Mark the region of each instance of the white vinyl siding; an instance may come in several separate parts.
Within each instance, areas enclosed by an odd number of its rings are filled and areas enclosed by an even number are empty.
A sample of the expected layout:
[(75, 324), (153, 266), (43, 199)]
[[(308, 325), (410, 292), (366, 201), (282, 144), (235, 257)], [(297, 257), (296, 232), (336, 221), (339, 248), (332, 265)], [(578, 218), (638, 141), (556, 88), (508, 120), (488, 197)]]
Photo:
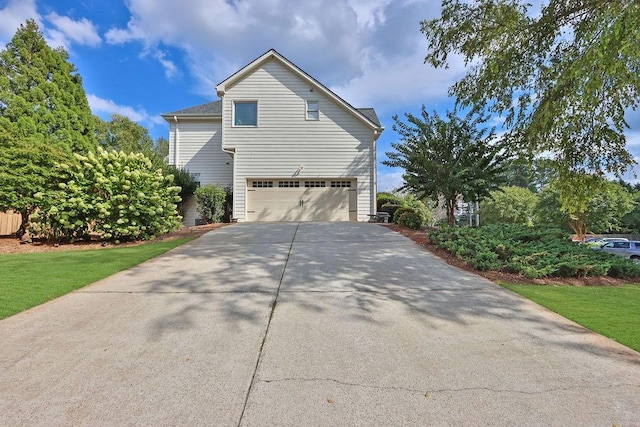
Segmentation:
[[(199, 120), (187, 119), (178, 119), (178, 123), (172, 122), (170, 126), (170, 132), (169, 163), (177, 166), (186, 168), (191, 174), (198, 174), (201, 185), (210, 184), (218, 184), (224, 186), (231, 186), (233, 181), (233, 159), (229, 154), (222, 151), (221, 126), (220, 119)], [(183, 221), (186, 226), (194, 225), (197, 214), (195, 208), (195, 202), (191, 201), (187, 206)]]
[[(374, 180), (375, 168), (375, 149), (373, 129), (342, 105), (325, 95), (276, 60), (271, 59), (231, 87), (227, 87), (223, 100), (223, 116), (224, 148), (235, 149), (234, 216), (240, 221), (246, 220), (246, 183), (248, 178), (283, 179), (288, 177), (298, 179), (327, 178), (334, 180), (341, 178), (355, 179), (357, 194), (357, 220), (366, 221), (375, 208)], [(238, 128), (233, 126), (232, 110), (234, 100), (257, 99), (259, 103), (259, 127)], [(306, 120), (306, 111), (301, 111), (302, 107), (306, 108), (306, 101), (317, 101), (319, 120)]]

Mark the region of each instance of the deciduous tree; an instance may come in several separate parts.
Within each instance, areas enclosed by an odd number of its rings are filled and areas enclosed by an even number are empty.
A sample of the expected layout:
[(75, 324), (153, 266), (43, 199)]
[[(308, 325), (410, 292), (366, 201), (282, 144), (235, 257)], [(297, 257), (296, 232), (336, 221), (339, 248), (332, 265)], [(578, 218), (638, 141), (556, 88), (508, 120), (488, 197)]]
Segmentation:
[(393, 117), (394, 123), (393, 128), (401, 137), (400, 141), (391, 144), (394, 151), (386, 153), (388, 159), (382, 162), (387, 166), (403, 168), (404, 188), (410, 190), (420, 198), (426, 197), (433, 200), (443, 200), (446, 208), (448, 223), (455, 226), (455, 206), (462, 195), (466, 200), (479, 201), (488, 196), (491, 191), (500, 187), (501, 179), (510, 157), (500, 144), (495, 140), (493, 131), (484, 127), (484, 119), (468, 115), (464, 118), (459, 118), (455, 112), (447, 112), (445, 118), (441, 118), (435, 111), (431, 116), (423, 106), (420, 117), (405, 113), (407, 123), (402, 122), (397, 115)]
[(547, 0), (540, 9), (520, 0), (443, 0), (441, 18), (421, 22), (422, 30), (428, 40), (428, 52), (425, 61), (436, 67), (446, 67), (450, 56), (461, 55), (469, 72), (449, 90), (461, 105), (504, 115), (512, 150), (524, 151), (530, 156), (542, 152), (551, 152), (567, 171), (593, 173), (603, 170), (619, 174), (635, 161), (626, 147), (625, 128), (625, 110), (637, 108), (640, 96), (640, 3), (636, 0)]
[(564, 173), (540, 193), (537, 211), (539, 220), (542, 224), (569, 226), (581, 241), (588, 232), (607, 233), (618, 231), (624, 227), (623, 219), (633, 208), (635, 203), (632, 194), (619, 184), (608, 180), (602, 177), (580, 173)]
[(481, 204), (480, 215), (483, 224), (515, 224), (527, 226), (534, 226), (535, 209), (538, 199), (537, 194), (526, 188), (513, 186), (511, 187), (504, 187), (490, 193), (490, 197)]

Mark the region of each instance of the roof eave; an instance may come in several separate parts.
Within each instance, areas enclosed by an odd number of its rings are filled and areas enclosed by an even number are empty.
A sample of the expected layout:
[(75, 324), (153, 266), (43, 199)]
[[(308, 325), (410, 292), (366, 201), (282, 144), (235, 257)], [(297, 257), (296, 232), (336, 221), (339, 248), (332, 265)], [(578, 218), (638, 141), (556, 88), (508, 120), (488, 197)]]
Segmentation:
[(192, 114), (162, 114), (161, 117), (165, 119), (168, 123), (169, 122), (175, 121), (176, 118), (179, 119), (222, 119), (222, 115), (214, 115)]

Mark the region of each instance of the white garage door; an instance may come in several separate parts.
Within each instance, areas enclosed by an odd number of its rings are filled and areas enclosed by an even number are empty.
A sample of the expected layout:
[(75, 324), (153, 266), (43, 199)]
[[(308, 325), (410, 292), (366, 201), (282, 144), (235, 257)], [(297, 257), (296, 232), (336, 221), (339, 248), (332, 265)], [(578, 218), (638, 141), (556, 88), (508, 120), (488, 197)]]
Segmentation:
[(316, 179), (294, 180), (277, 180), (253, 179), (248, 181), (247, 194), (247, 221), (357, 221), (356, 208), (356, 181), (351, 179)]

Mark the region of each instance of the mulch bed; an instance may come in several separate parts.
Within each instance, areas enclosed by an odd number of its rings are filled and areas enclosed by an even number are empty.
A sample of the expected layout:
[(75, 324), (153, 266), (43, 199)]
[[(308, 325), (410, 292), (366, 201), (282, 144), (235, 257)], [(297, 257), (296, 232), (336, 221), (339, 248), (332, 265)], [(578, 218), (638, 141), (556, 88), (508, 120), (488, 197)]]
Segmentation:
[[(73, 250), (101, 249), (107, 247), (125, 247), (138, 245), (150, 241), (138, 241), (122, 243), (118, 245), (109, 242), (105, 247), (101, 241), (85, 241), (70, 243), (43, 242), (35, 241), (32, 243), (22, 243), (19, 239), (14, 236), (0, 236), (0, 254), (19, 253), (28, 253), (58, 251)], [(198, 237), (214, 229), (224, 226), (225, 224), (209, 224), (197, 226), (189, 227), (184, 227), (178, 230), (158, 237), (152, 241), (165, 241), (188, 237)]]
[(426, 230), (416, 230), (410, 229), (393, 224), (384, 224), (384, 226), (411, 239), (416, 243), (422, 246), (449, 264), (465, 270), (479, 275), (495, 282), (500, 281), (509, 283), (524, 284), (549, 285), (590, 286), (621, 286), (630, 282), (628, 279), (617, 279), (604, 276), (598, 277), (568, 278), (555, 278), (529, 279), (522, 275), (491, 271), (479, 271), (470, 266), (464, 261), (457, 258), (446, 251), (433, 245), (429, 240)]

